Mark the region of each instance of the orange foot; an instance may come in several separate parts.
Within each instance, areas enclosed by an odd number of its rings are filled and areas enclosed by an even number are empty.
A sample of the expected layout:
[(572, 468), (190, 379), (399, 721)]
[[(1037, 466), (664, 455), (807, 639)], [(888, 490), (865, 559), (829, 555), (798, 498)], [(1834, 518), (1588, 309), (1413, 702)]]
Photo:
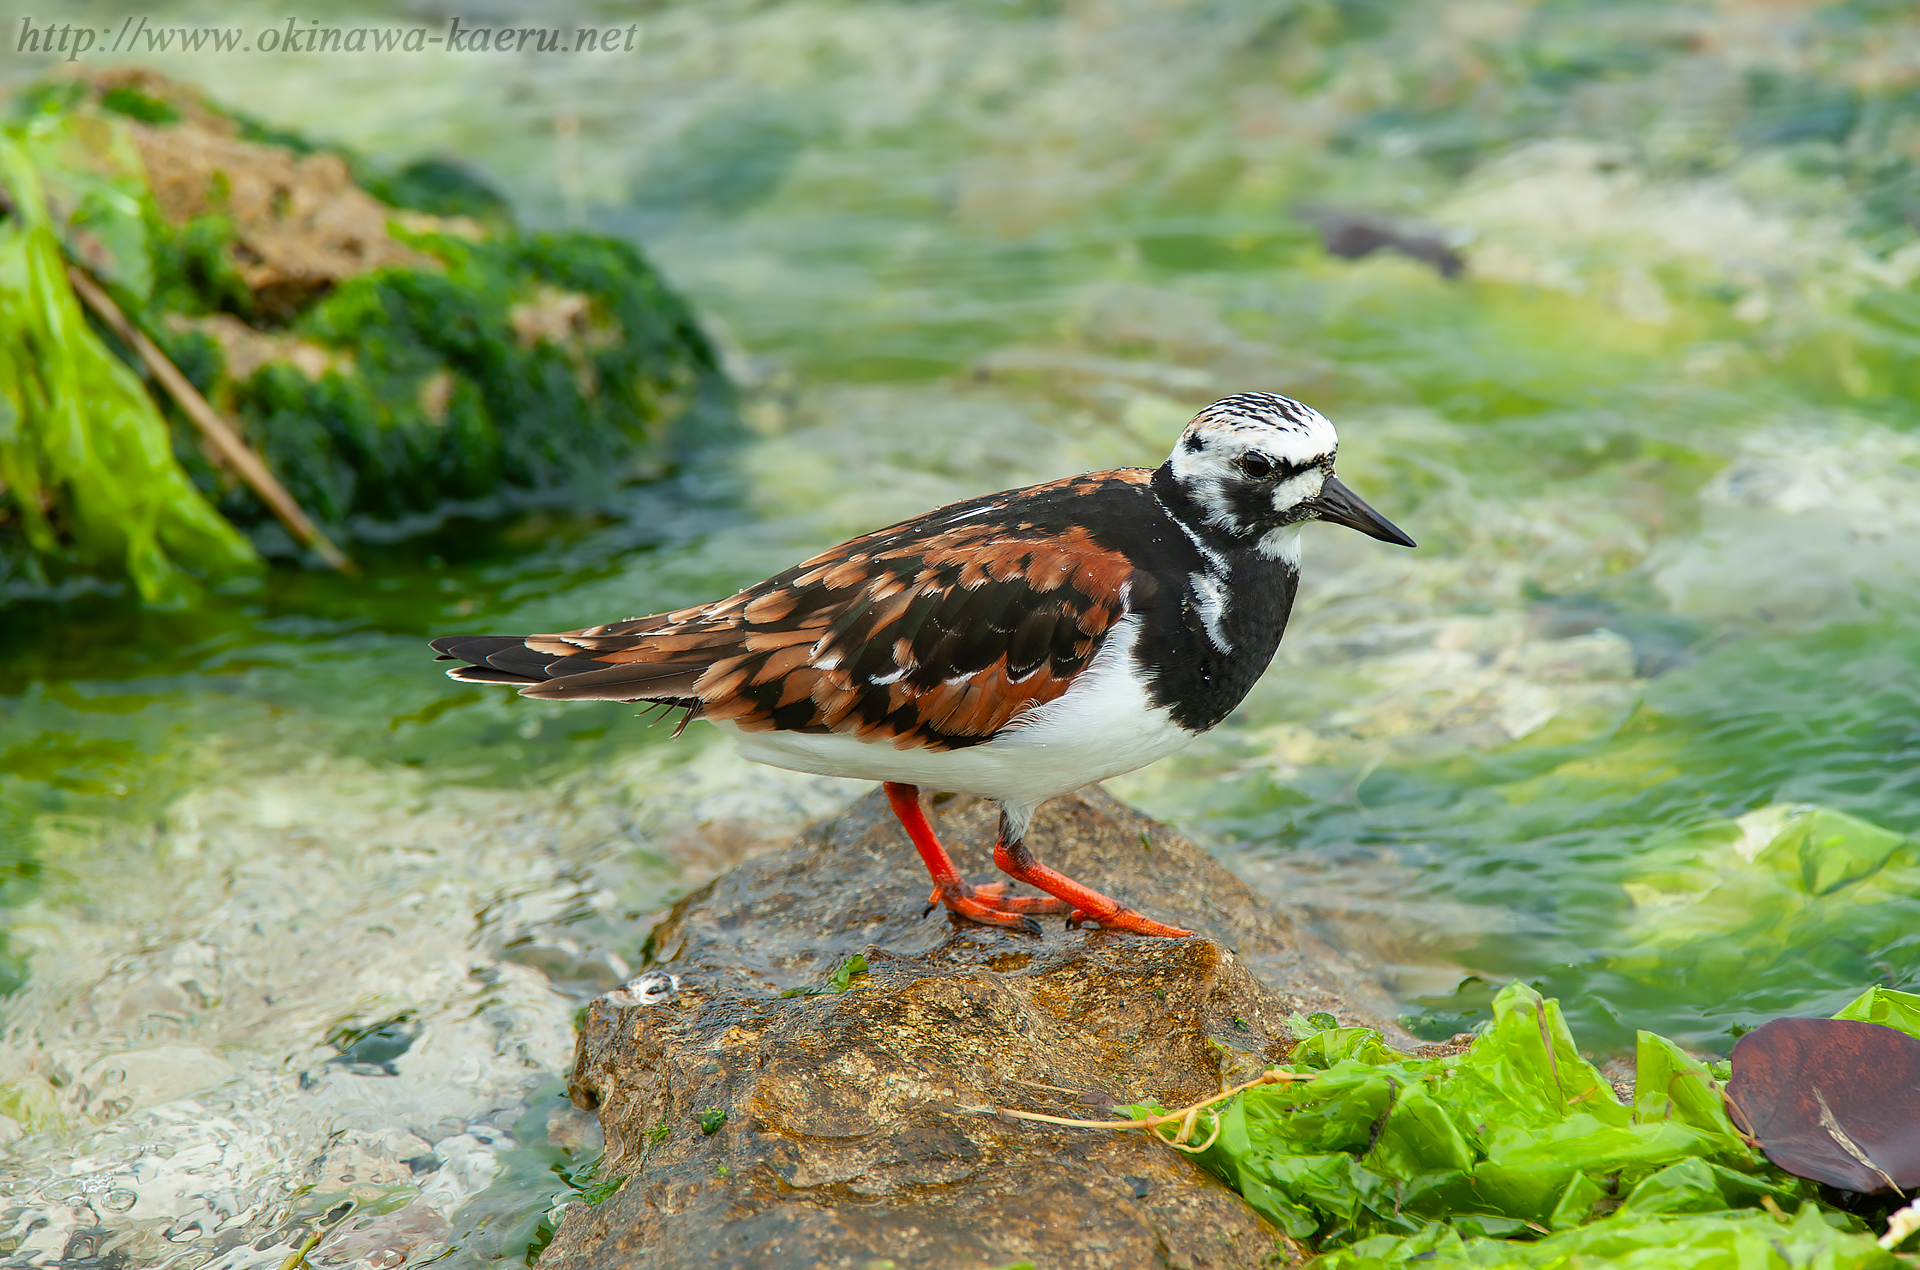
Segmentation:
[(1037, 861), (1019, 838), (1009, 841), (1004, 820), (1002, 835), (995, 847), (995, 864), (1004, 872), (1057, 898), (1071, 909), (1066, 925), (1073, 928), (1086, 921), (1096, 922), (1102, 927), (1161, 937), (1184, 937), (1192, 935), (1192, 931), (1155, 921), (1107, 896)]
[(1073, 906), (1064, 901), (1049, 897), (1005, 896), (1009, 884), (1004, 882), (973, 884), (961, 880), (937, 885), (929, 896), (923, 916), (937, 905), (943, 905), (950, 911), (974, 921), (1039, 934), (1041, 929), (1031, 914), (1069, 913)]
[(1070, 928), (1076, 928), (1086, 921), (1095, 922), (1104, 929), (1119, 929), (1147, 935), (1177, 938), (1191, 936), (1193, 931), (1168, 925), (1147, 917), (1135, 910), (1121, 906), (1115, 903), (1111, 912), (1101, 915), (1076, 908), (1070, 913), (1066, 924)]

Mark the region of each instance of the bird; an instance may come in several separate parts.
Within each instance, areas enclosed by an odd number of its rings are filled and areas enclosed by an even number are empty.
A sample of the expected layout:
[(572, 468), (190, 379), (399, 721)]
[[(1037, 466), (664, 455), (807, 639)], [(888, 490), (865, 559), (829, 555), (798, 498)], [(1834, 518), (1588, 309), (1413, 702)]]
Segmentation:
[[(1301, 526), (1320, 519), (1409, 549), (1417, 544), (1335, 477), (1336, 430), (1324, 415), (1289, 396), (1251, 391), (1216, 400), (1191, 419), (1161, 466), (1093, 472), (957, 502), (848, 540), (722, 600), (555, 634), (445, 636), (429, 641), (438, 659), (464, 662), (446, 673), (459, 682), (518, 686), (522, 695), (543, 700), (646, 702), (663, 712), (718, 725), (747, 759), (803, 773), (877, 780), (935, 884), (926, 904), (983, 924), (1038, 933), (1042, 913), (1153, 937), (1189, 936), (1039, 862), (1024, 842), (1031, 818), (1045, 800), (1139, 768), (1177, 750), (1221, 722), (1265, 672), (1276, 652), (1299, 589)], [(1045, 895), (1010, 895), (1008, 882), (968, 882), (934, 832), (921, 801), (921, 788), (986, 796), (999, 804), (996, 868)]]

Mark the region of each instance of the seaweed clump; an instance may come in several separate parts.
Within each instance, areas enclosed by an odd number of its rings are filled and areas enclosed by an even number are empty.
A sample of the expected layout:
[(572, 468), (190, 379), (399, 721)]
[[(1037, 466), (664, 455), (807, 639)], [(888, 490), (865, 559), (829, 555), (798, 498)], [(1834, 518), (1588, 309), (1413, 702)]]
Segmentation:
[[(1322, 1026), (1293, 1015), (1298, 1041), (1285, 1064), (1232, 1091), (1168, 1113), (1150, 1105), (1134, 1106), (1135, 1120), (1099, 1121), (1007, 1111), (1018, 1118), (1101, 1128), (1145, 1128), (1194, 1156), (1327, 1270), (1383, 1270), (1418, 1263), (1440, 1267), (1695, 1266), (1817, 1265), (1837, 1270), (1896, 1270), (1903, 1262), (1889, 1253), (1908, 1234), (1890, 1229), (1877, 1241), (1868, 1225), (1886, 1227), (1885, 1210), (1909, 1198), (1892, 1186), (1860, 1194), (1823, 1186), (1774, 1144), (1743, 1129), (1742, 1054), (1750, 1077), (1759, 1063), (1745, 1041), (1729, 1062), (1704, 1061), (1654, 1032), (1638, 1032), (1632, 1083), (1613, 1084), (1579, 1052), (1557, 1004), (1521, 982), (1499, 991), (1490, 1023), (1464, 1043), (1430, 1047), (1418, 1056), (1392, 1050), (1376, 1030)], [(1920, 997), (1875, 985), (1834, 1016), (1886, 1030), (1872, 1045), (1869, 1079), (1920, 1032)], [(1858, 1052), (1836, 1046), (1821, 1069), (1830, 1093), (1863, 1096)], [(1848, 1141), (1829, 1110), (1821, 1122), (1834, 1141)], [(1813, 1034), (1834, 1035), (1823, 1020), (1794, 1020)], [(1791, 1060), (1771, 1054), (1773, 1075)]]
[[(85, 263), (212, 404), (230, 418), (294, 498), (335, 537), (393, 537), (453, 509), (481, 515), (527, 502), (590, 504), (619, 484), (664, 471), (668, 432), (691, 412), (725, 407), (728, 386), (691, 310), (631, 244), (589, 232), (521, 233), (502, 198), (454, 164), (432, 159), (392, 172), (219, 108), (190, 89), (143, 70), (116, 70), (38, 88), (21, 99), (27, 127), (67, 118), (92, 120), (123, 136), (138, 159), (138, 190), (116, 210), (62, 236), (68, 255)], [(295, 548), (256, 495), (200, 450), (184, 420), (173, 418), (173, 450), (195, 486), (266, 554), (290, 554)]]
[(88, 324), (68, 283), (62, 240), (85, 243), (96, 260), (123, 262), (128, 276), (139, 277), (139, 262), (124, 229), (130, 156), (112, 133), (90, 119), (47, 120), (0, 133), (0, 186), (6, 196), (0, 226), (0, 578), (10, 591), (56, 592), (101, 574), (126, 578), (146, 603), (177, 607), (197, 595), (199, 580), (245, 574), (260, 564), (245, 538), (214, 512), (174, 459), (169, 430), (135, 373), (111, 352)]

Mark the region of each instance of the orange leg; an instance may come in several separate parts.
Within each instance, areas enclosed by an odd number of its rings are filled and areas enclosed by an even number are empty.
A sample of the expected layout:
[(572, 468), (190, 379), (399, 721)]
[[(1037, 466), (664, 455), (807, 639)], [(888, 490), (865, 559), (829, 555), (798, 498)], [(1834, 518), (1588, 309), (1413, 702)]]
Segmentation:
[(991, 925), (1040, 933), (1030, 913), (1066, 913), (1073, 906), (1057, 898), (1003, 896), (1007, 883), (994, 883), (976, 886), (966, 881), (938, 840), (920, 804), (917, 786), (888, 782), (884, 786), (892, 808), (924, 861), (935, 884), (928, 905), (938, 903), (969, 919)]
[(1074, 910), (1069, 918), (1069, 926), (1086, 919), (1098, 922), (1103, 928), (1120, 929), (1142, 934), (1169, 937), (1189, 937), (1193, 932), (1155, 921), (1037, 861), (1019, 837), (1008, 841), (1010, 826), (1003, 816), (1000, 836), (995, 847), (995, 865), (1009, 875), (1057, 897)]

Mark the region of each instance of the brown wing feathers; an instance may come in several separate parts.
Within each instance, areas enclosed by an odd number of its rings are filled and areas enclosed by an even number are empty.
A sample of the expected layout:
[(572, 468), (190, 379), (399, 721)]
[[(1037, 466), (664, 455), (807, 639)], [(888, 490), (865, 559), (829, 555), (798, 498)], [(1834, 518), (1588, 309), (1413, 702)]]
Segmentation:
[[(431, 641), (441, 656), (474, 663), (449, 673), (468, 681), (524, 684), (523, 694), (544, 699), (668, 700), (746, 730), (842, 732), (899, 746), (957, 747), (984, 740), (1018, 714), (1061, 695), (1126, 609), (1127, 587), (1152, 587), (1151, 580), (1079, 528), (1051, 529), (989, 517), (941, 527), (959, 509), (952, 508), (841, 545), (746, 591), (709, 605), (561, 634), (524, 637), (449, 637)], [(1073, 493), (1096, 477), (1054, 484)]]

